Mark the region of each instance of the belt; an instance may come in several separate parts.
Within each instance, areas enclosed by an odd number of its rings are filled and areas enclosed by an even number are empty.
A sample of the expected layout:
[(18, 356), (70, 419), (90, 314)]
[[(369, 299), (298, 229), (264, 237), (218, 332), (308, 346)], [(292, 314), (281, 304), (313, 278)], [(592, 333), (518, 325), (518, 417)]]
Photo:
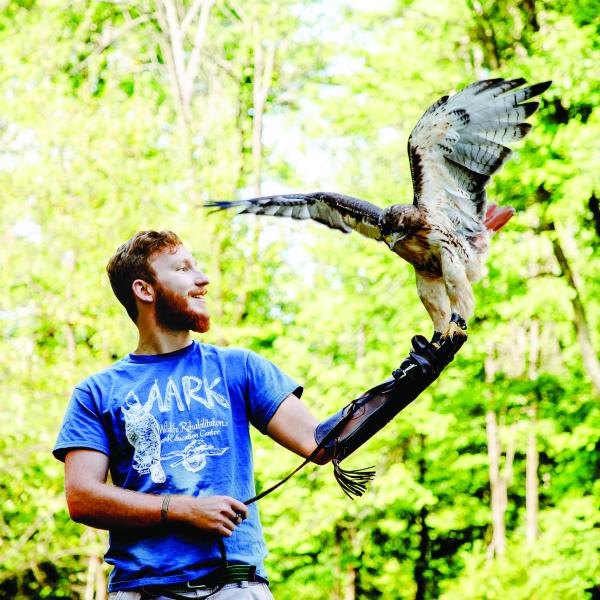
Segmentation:
[(220, 567), (197, 579), (179, 584), (160, 586), (145, 586), (141, 591), (151, 597), (157, 597), (162, 596), (176, 600), (182, 599), (189, 600), (189, 597), (180, 595), (183, 593), (198, 589), (220, 588), (228, 584), (247, 582), (254, 582), (267, 583), (262, 577), (256, 575), (256, 567), (244, 564), (230, 564)]
[(193, 581), (187, 582), (187, 588), (194, 589), (204, 587), (210, 587), (221, 586), (232, 583), (238, 583), (246, 581), (251, 582), (259, 581), (264, 582), (264, 579), (256, 577), (256, 567), (244, 564), (229, 564), (226, 566), (222, 566), (215, 570)]

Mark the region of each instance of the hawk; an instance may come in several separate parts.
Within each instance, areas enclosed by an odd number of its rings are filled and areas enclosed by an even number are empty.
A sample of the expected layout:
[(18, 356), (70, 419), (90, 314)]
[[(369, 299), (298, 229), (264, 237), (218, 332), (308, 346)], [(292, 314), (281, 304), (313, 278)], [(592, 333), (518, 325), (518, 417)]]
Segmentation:
[(325, 192), (277, 195), (237, 201), (211, 201), (204, 205), (219, 210), (237, 207), (243, 209), (237, 214), (252, 214), (312, 220), (346, 233), (354, 231), (374, 240), (383, 242), (395, 253), (414, 266), (418, 294), (433, 322), (435, 330), (445, 336), (463, 332), (449, 321), (453, 312), (468, 320), (474, 312), (474, 297), (471, 284), (480, 278), (491, 235), (505, 224), (515, 211), (509, 207), (499, 208), (487, 205), (485, 188), (492, 174), (499, 170), (513, 152), (503, 144), (519, 141), (530, 132), (531, 125), (524, 121), (538, 109), (540, 103), (527, 101), (543, 92), (551, 85), (550, 81), (522, 87), (527, 82), (522, 78), (507, 80), (497, 78), (475, 82), (452, 96), (444, 96), (430, 106), (418, 121), (408, 140), (408, 150), (414, 195), (413, 204), (394, 204), (383, 209), (369, 202), (341, 194)]

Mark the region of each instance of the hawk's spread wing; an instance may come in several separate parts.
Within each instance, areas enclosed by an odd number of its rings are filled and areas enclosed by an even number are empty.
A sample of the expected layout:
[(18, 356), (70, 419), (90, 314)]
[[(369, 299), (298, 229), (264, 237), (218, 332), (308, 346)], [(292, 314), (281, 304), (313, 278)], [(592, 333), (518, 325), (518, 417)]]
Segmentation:
[(353, 230), (369, 238), (381, 241), (382, 237), (378, 225), (379, 217), (382, 211), (378, 206), (356, 198), (335, 193), (317, 192), (309, 194), (294, 194), (267, 196), (249, 200), (229, 201), (216, 201), (208, 202), (204, 205), (220, 210), (236, 207), (244, 208), (237, 214), (252, 214), (283, 217), (302, 220), (310, 219), (348, 234)]
[(430, 212), (446, 214), (460, 232), (466, 234), (482, 231), (486, 208), (485, 187), (493, 173), (497, 171), (510, 156), (511, 150), (502, 144), (521, 140), (529, 131), (532, 125), (522, 122), (538, 108), (539, 102), (524, 102), (549, 88), (551, 82), (545, 82), (519, 89), (526, 81), (520, 78), (512, 80), (493, 79), (476, 82), (451, 97), (445, 96), (432, 105), (423, 115), (409, 137), (408, 149), (414, 192), (414, 203)]

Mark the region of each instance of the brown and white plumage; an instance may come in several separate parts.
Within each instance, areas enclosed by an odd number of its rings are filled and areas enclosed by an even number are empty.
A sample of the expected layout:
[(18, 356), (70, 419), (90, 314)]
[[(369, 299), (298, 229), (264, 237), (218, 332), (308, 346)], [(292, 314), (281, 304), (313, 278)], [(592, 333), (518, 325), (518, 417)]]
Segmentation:
[(451, 313), (455, 312), (467, 319), (473, 314), (474, 302), (471, 284), (481, 276), (482, 263), (488, 248), (490, 233), (500, 228), (514, 214), (511, 208), (488, 210), (485, 188), (491, 177), (511, 155), (511, 150), (503, 144), (521, 140), (532, 127), (524, 122), (540, 105), (536, 102), (526, 102), (547, 89), (551, 81), (524, 87), (525, 79), (491, 79), (474, 83), (450, 97), (445, 96), (430, 106), (417, 123), (408, 140), (408, 149), (414, 194), (413, 205), (395, 204), (384, 209), (359, 199), (335, 193), (285, 194), (231, 202), (217, 201), (206, 204), (219, 209), (242, 207), (240, 213), (310, 219), (346, 233), (356, 231), (369, 238), (387, 243), (390, 249), (414, 266), (418, 293), (434, 324), (436, 331), (446, 332)]

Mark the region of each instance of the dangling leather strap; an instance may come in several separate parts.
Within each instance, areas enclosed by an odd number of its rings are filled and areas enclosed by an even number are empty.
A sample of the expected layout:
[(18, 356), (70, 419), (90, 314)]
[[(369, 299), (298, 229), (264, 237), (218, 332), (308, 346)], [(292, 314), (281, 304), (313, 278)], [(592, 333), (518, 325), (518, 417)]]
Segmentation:
[(357, 405), (353, 402), (347, 406), (347, 411), (336, 425), (321, 441), (309, 456), (304, 461), (281, 480), (272, 486), (244, 502), (245, 506), (251, 504), (261, 499), (277, 489), (309, 463), (313, 461), (319, 454), (342, 430), (352, 417)]

